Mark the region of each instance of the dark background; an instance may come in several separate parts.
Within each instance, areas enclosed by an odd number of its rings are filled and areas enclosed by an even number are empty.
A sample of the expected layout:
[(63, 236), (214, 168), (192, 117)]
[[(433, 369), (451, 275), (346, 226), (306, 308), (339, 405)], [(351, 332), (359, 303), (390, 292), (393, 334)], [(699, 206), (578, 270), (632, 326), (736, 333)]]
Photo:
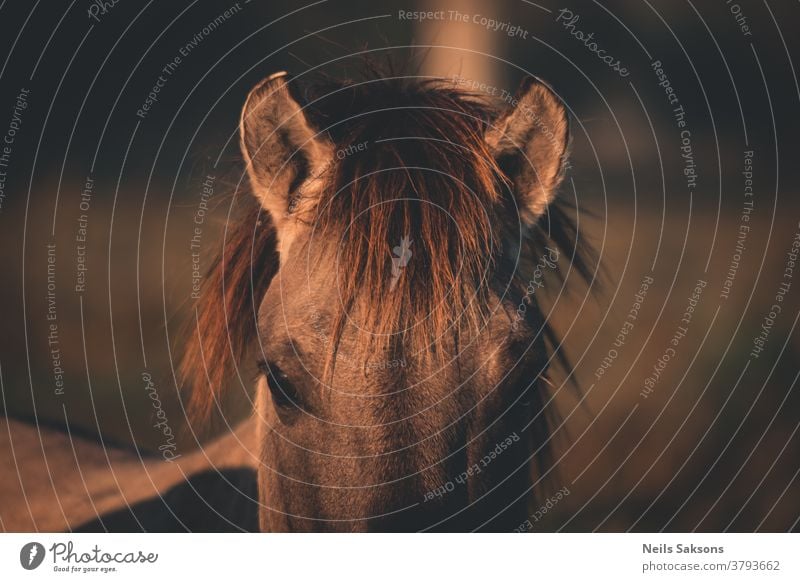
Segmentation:
[[(72, 426), (107, 440), (152, 449), (160, 443), (141, 373), (151, 372), (173, 427), (187, 423), (172, 369), (181, 350), (181, 329), (191, 310), (190, 231), (206, 175), (216, 176), (211, 207), (204, 224), (201, 261), (207, 265), (216, 252), (242, 172), (237, 136), (240, 109), (249, 88), (266, 75), (284, 69), (299, 75), (311, 69), (338, 76), (358, 75), (361, 51), (409, 63), (422, 74), (471, 76), (512, 92), (526, 72), (546, 79), (566, 102), (573, 117), (573, 161), (561, 194), (578, 206), (581, 234), (597, 248), (604, 270), (603, 285), (582, 286), (571, 273), (563, 289), (550, 288), (547, 305), (573, 359), (581, 392), (562, 384), (566, 374), (555, 375), (556, 401), (567, 422), (556, 431), (558, 469), (548, 486), (572, 492), (535, 525), (535, 530), (783, 530), (796, 528), (800, 509), (800, 460), (797, 316), (800, 281), (793, 282), (759, 358), (748, 355), (784, 273), (789, 247), (798, 230), (798, 81), (796, 76), (798, 4), (785, 2), (739, 2), (752, 34), (744, 36), (726, 2), (538, 2), (360, 2), (274, 3), (252, 0), (201, 41), (172, 74), (145, 120), (135, 115), (163, 68), (208, 23), (234, 4), (222, 2), (119, 2), (96, 22), (88, 17), (89, 2), (5, 2), (0, 9), (0, 134), (5, 134), (20, 89), (31, 91), (12, 150), (0, 220), (3, 284), (0, 288), (0, 365), (3, 408), (7, 415)], [(508, 21), (529, 31), (527, 40), (445, 22), (425, 26), (397, 19), (397, 10), (452, 8)], [(736, 243), (742, 205), (744, 150), (753, 150), (754, 207), (744, 253), (728, 300), (719, 297)], [(698, 175), (698, 186), (690, 193), (684, 179), (680, 136), (665, 95), (650, 65), (660, 59), (684, 108)], [(708, 282), (688, 331), (649, 399), (640, 397), (641, 386), (672, 337), (698, 278)], [(56, 395), (47, 339), (47, 244), (56, 243), (56, 302), (65, 391)], [(644, 275), (655, 278), (635, 327), (611, 368), (597, 381), (594, 374), (615, 339)], [(565, 6), (581, 17), (577, 26), (628, 67), (631, 75), (622, 79), (555, 21), (557, 11)], [(74, 292), (80, 193), (88, 176), (96, 183), (88, 215), (87, 288)], [(247, 414), (251, 372), (246, 366), (239, 381), (233, 381), (226, 415), (229, 421)], [(181, 434), (182, 451), (219, 430), (196, 427)], [(431, 44), (449, 44), (449, 49), (412, 48)]]

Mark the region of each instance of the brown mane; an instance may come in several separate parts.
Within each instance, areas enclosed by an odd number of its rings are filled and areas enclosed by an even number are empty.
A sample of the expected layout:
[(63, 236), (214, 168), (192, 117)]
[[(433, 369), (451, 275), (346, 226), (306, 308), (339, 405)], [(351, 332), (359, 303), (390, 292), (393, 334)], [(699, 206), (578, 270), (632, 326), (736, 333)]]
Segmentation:
[[(331, 373), (337, 343), (351, 310), (359, 306), (362, 327), (371, 331), (362, 345), (365, 350), (397, 350), (395, 330), (406, 330), (403, 343), (419, 354), (445, 355), (436, 342), (453, 326), (461, 333), (480, 328), (487, 290), (500, 273), (520, 295), (528, 282), (503, 256), (502, 239), (509, 224), (516, 220), (509, 182), (485, 146), (484, 131), (493, 118), (493, 111), (474, 95), (442, 86), (441, 82), (394, 79), (372, 79), (358, 84), (312, 86), (305, 94), (311, 105), (305, 112), (317, 127), (325, 128), (340, 152), (364, 142), (365, 149), (334, 160), (322, 177), (327, 185), (313, 215), (296, 217), (316, 227), (315, 235), (336, 245), (340, 267), (337, 286), (343, 303), (332, 330)], [(196, 307), (197, 315), (181, 367), (181, 376), (192, 388), (193, 409), (207, 415), (226, 379), (255, 337), (258, 305), (278, 267), (274, 230), (267, 215), (255, 203), (227, 236), (221, 255), (212, 268)], [(523, 241), (525, 255), (537, 256), (547, 244), (556, 245), (585, 279), (591, 275), (584, 246), (577, 243), (577, 232), (567, 212), (555, 203)], [(392, 275), (392, 249), (406, 236), (411, 237), (413, 257), (398, 279)], [(545, 323), (541, 333), (562, 360), (556, 333)]]
[[(498, 252), (498, 225), (494, 224), (492, 208), (500, 202), (499, 170), (482, 137), (490, 114), (482, 103), (463, 93), (442, 88), (434, 82), (409, 82), (402, 79), (382, 79), (337, 90), (334, 100), (323, 98), (317, 102), (326, 119), (335, 115), (344, 121), (333, 128), (335, 144), (344, 151), (363, 143), (365, 150), (346, 156), (331, 168), (330, 187), (325, 190), (312, 220), (324, 238), (335, 242), (342, 274), (337, 284), (342, 304), (334, 323), (328, 369), (331, 374), (338, 341), (351, 310), (359, 305), (359, 325), (368, 332), (360, 343), (366, 363), (368, 353), (385, 355), (389, 359), (402, 359), (397, 331), (402, 330), (403, 344), (416, 358), (436, 354), (444, 364), (445, 352), (438, 343), (449, 330), (476, 330), (480, 327), (494, 255)], [(397, 278), (392, 270), (393, 250), (407, 238), (413, 256)]]
[(242, 217), (233, 220), (231, 230), (226, 229), (221, 251), (210, 267), (187, 327), (188, 341), (180, 364), (179, 375), (189, 390), (189, 407), (192, 415), (202, 419), (208, 418), (227, 378), (244, 355), (255, 335), (258, 303), (278, 269), (275, 230), (268, 216), (257, 204), (248, 192), (246, 198), (240, 202), (246, 207)]

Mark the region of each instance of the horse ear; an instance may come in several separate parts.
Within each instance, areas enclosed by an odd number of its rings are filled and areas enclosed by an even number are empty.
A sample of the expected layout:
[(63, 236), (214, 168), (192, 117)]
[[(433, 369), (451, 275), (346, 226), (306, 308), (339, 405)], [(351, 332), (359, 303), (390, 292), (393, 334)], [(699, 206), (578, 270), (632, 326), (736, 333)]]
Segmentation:
[(569, 126), (567, 112), (562, 102), (548, 86), (533, 77), (527, 77), (521, 84), (508, 110), (502, 114), (487, 131), (486, 138), (488, 147), (514, 184), (515, 192), (525, 220), (532, 223), (542, 215), (553, 198), (562, 179), (566, 162), (569, 137)]
[(290, 91), (291, 80), (286, 72), (280, 72), (267, 77), (252, 89), (248, 96), (241, 115), (240, 130), (241, 147), (255, 194), (264, 208), (269, 211), (278, 231), (297, 207), (314, 197), (319, 177), (332, 159), (332, 146), (310, 125), (302, 108)]

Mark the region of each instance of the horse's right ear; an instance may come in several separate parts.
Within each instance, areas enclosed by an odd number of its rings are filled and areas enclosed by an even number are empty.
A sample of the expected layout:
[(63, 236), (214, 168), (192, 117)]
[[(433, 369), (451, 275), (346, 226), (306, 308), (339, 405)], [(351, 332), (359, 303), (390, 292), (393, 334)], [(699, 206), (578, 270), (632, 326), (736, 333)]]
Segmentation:
[(287, 73), (281, 72), (272, 75), (262, 81), (252, 89), (248, 96), (242, 112), (240, 127), (241, 148), (247, 164), (247, 170), (256, 195), (264, 208), (269, 211), (280, 236), (281, 229), (294, 213), (298, 213), (315, 198), (321, 185), (318, 179), (332, 159), (332, 145), (310, 125), (300, 105), (291, 93), (291, 80)]
[(569, 122), (566, 108), (550, 87), (533, 77), (527, 77), (522, 82), (509, 108), (496, 120), (486, 134), (487, 145), (495, 157), (507, 171), (508, 176), (514, 183), (515, 193), (523, 219), (532, 224), (543, 214), (552, 200), (563, 177), (569, 142)]

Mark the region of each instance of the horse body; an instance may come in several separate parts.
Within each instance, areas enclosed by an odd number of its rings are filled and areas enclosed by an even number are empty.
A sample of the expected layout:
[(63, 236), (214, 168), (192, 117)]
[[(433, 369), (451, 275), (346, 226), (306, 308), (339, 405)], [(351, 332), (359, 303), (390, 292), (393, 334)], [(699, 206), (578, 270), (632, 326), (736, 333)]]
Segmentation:
[[(255, 472), (257, 444), (255, 423), (251, 420), (242, 424), (234, 431), (200, 449), (169, 462), (158, 456), (140, 456), (134, 451), (107, 446), (54, 429), (41, 427), (7, 418), (0, 418), (0, 471), (6, 476), (3, 494), (0, 498), (0, 527), (9, 532), (30, 531), (50, 532), (65, 531), (205, 531), (226, 530), (253, 529), (257, 508), (254, 499), (250, 507), (240, 496), (249, 494), (246, 476)], [(225, 496), (206, 490), (205, 501), (191, 499), (193, 479), (209, 484), (213, 479)], [(220, 505), (239, 499), (244, 515), (226, 515)], [(187, 499), (195, 505), (189, 508)], [(238, 484), (239, 492), (232, 490)]]

